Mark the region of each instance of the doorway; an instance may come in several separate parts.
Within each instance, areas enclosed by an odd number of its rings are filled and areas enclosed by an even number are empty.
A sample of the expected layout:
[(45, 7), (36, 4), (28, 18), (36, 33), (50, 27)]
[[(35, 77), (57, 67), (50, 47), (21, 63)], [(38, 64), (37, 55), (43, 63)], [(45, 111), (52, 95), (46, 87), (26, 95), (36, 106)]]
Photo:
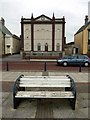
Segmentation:
[(45, 51), (48, 51), (48, 44), (46, 42), (45, 47)]

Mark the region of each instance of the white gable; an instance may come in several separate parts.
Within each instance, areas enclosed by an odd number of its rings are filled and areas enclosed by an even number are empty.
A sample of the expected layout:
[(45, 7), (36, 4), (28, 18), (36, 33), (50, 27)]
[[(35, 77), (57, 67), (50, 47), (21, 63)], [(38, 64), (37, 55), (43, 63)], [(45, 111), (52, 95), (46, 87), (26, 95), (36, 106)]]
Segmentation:
[(36, 21), (52, 21), (50, 19), (44, 16), (42, 16), (38, 18), (37, 17)]

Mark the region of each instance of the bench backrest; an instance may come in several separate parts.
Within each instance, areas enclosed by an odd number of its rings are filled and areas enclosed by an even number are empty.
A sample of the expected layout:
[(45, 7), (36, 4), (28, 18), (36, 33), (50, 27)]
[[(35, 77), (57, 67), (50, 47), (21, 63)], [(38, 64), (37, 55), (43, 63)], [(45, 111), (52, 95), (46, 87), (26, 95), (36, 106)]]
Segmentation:
[(38, 78), (34, 77), (27, 77), (23, 76), (25, 77), (20, 78), (20, 87), (70, 87), (71, 85), (70, 79), (69, 78), (65, 76), (64, 78), (64, 76), (58, 77), (36, 77)]

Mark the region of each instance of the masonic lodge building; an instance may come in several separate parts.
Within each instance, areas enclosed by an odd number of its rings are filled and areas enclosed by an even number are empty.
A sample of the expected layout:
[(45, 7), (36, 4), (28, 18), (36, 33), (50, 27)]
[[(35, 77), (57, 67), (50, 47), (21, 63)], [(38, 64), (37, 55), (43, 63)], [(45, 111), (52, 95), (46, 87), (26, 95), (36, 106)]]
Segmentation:
[(65, 38), (65, 20), (64, 16), (63, 18), (55, 18), (54, 13), (52, 17), (53, 18), (47, 17), (49, 16), (43, 15), (43, 14), (35, 18), (33, 17), (33, 13), (30, 19), (28, 18), (23, 18), (22, 16), (21, 21), (21, 32), (22, 46), (23, 50), (27, 52), (27, 51), (38, 52), (38, 51), (41, 52), (55, 52), (57, 51), (62, 52), (64, 50)]

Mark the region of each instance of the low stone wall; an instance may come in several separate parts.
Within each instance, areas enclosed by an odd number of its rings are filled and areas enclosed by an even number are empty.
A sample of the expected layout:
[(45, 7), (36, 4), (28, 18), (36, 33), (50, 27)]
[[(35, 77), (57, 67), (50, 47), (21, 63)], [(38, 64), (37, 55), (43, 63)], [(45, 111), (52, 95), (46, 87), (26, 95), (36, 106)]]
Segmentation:
[(59, 56), (59, 58), (62, 57), (62, 52), (32, 52), (26, 51), (25, 53), (25, 50), (22, 54), (22, 58), (25, 59), (57, 59)]

